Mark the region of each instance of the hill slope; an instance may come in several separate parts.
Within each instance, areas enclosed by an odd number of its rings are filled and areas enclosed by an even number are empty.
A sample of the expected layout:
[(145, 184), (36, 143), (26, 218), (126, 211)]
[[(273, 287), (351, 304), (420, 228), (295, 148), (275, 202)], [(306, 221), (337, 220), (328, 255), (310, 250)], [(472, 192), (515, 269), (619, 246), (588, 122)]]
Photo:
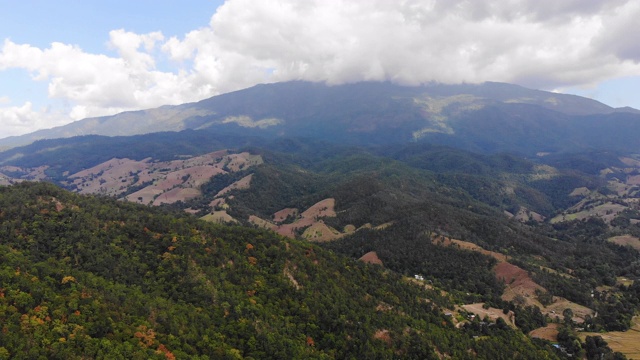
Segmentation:
[[(438, 291), (415, 285), (379, 267), (351, 261), (310, 244), (247, 228), (216, 226), (129, 203), (74, 195), (48, 184), (23, 184), (0, 188), (1, 249), (0, 254), (0, 318), (4, 330), (0, 333), (0, 354), (4, 357), (66, 359), (87, 358), (230, 359), (307, 358), (311, 359), (358, 358), (379, 359), (406, 358), (437, 359), (441, 357), (495, 359), (504, 354), (520, 359), (555, 359), (550, 347), (542, 348), (500, 321), (490, 327), (476, 323), (457, 330), (442, 310), (453, 304)], [(483, 334), (481, 341), (473, 338)]]

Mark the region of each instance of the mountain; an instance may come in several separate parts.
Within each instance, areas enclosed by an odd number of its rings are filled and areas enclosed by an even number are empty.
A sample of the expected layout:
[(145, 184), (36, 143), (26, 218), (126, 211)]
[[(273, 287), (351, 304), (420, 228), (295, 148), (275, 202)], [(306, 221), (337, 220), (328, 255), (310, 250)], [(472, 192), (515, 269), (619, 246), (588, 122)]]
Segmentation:
[[(614, 182), (604, 197), (607, 180), (566, 167), (577, 159), (552, 157), (558, 168), (505, 154), (483, 155), (440, 146), (420, 144), (366, 148), (338, 146), (321, 142), (281, 138), (271, 141), (235, 138), (247, 147), (231, 150), (208, 148), (204, 144), (221, 144), (208, 132), (188, 131), (127, 137), (84, 137), (42, 141), (15, 150), (0, 171), (13, 185), (0, 194), (4, 238), (10, 239), (8, 253), (28, 251), (20, 271), (41, 274), (25, 264), (68, 257), (75, 262), (74, 279), (107, 278), (125, 287), (142, 285), (154, 293), (131, 293), (147, 302), (178, 301), (188, 294), (198, 300), (212, 289), (196, 272), (209, 273), (199, 253), (186, 252), (181, 267), (171, 267), (176, 284), (153, 280), (168, 267), (156, 263), (173, 252), (170, 233), (194, 240), (185, 247), (197, 252), (193, 228), (201, 233), (213, 225), (201, 224), (183, 211), (213, 222), (227, 222), (273, 230), (264, 234), (239, 226), (240, 239), (221, 226), (213, 236), (235, 250), (227, 255), (236, 263), (248, 241), (258, 254), (256, 242), (273, 247), (280, 240), (291, 246), (312, 246), (317, 255), (325, 248), (351, 258), (372, 260), (395, 276), (418, 277), (429, 286), (446, 292), (450, 302), (439, 313), (455, 315), (454, 325), (474, 327), (474, 321), (464, 320), (468, 313), (481, 314), (492, 322), (500, 320), (524, 333), (544, 326), (569, 307), (574, 321), (591, 331), (628, 329), (639, 298), (637, 251), (616, 244), (637, 242), (640, 214), (605, 205), (610, 224), (583, 216), (583, 220), (546, 223), (540, 213), (549, 216), (586, 199), (619, 204), (628, 196), (627, 209), (633, 210), (632, 182), (634, 159), (605, 155), (587, 157), (598, 163), (615, 165), (609, 172), (619, 178), (628, 173), (629, 187)], [(173, 352), (190, 354), (184, 344), (166, 342), (173, 330), (140, 320), (133, 328), (126, 324), (110, 328), (109, 339), (152, 329), (158, 341), (151, 343), (157, 351), (161, 345)], [(142, 207), (106, 198), (76, 197), (50, 185), (29, 184), (25, 179), (53, 181), (75, 192), (101, 194), (157, 207)], [(236, 345), (224, 342), (217, 346), (250, 354), (260, 350), (243, 343), (248, 340), (229, 324), (229, 333), (221, 333)], [(297, 271), (267, 262), (268, 278), (280, 274), (303, 284)], [(396, 338), (401, 331), (378, 325), (357, 335), (369, 339), (369, 335)], [(245, 275), (217, 274), (215, 280), (235, 275), (234, 284), (252, 285)], [(206, 284), (196, 286), (182, 279), (184, 270)], [(319, 333), (336, 333), (316, 323), (322, 331), (309, 335), (318, 345)], [(98, 318), (90, 317), (80, 325), (91, 330)], [(79, 165), (71, 154), (82, 154), (93, 153)], [(175, 221), (164, 215), (156, 219), (151, 216), (177, 210)], [(99, 333), (90, 332), (81, 344), (91, 344)], [(330, 289), (328, 293), (353, 296), (353, 291)], [(102, 303), (111, 296), (90, 288)], [(554, 340), (563, 340), (555, 323), (551, 325)], [(324, 279), (347, 270), (334, 269), (319, 277)], [(256, 258), (278, 258), (275, 249)], [(215, 291), (222, 292), (226, 285), (213, 281)], [(175, 315), (191, 310), (189, 306), (173, 310)], [(381, 300), (376, 306), (386, 310), (389, 300)], [(168, 249), (151, 249), (160, 240)], [(113, 253), (124, 246), (128, 257)], [(187, 143), (197, 153), (185, 154)], [(623, 238), (610, 238), (613, 233), (628, 234)], [(394, 306), (411, 307), (403, 299)], [(131, 317), (112, 312), (111, 318)], [(131, 157), (107, 158), (115, 153)], [(364, 285), (372, 280), (355, 278)], [(335, 347), (324, 342), (326, 352)], [(631, 286), (617, 286), (631, 279)], [(583, 185), (582, 193), (570, 194)], [(488, 333), (495, 342), (504, 340)], [(166, 292), (170, 297), (152, 298)], [(333, 296), (326, 301), (340, 304)], [(432, 327), (427, 333), (433, 335), (438, 332)], [(157, 158), (147, 156), (161, 150)], [(19, 167), (27, 162), (35, 168)], [(200, 334), (198, 327), (187, 331)], [(137, 314), (143, 310), (126, 308)], [(113, 225), (130, 224), (121, 229)], [(615, 188), (621, 197), (613, 197)], [(55, 307), (45, 302), (39, 306)]]
[(379, 359), (438, 359), (442, 357), (477, 359), (495, 359), (498, 354), (518, 354), (517, 359), (559, 359), (550, 345), (533, 342), (502, 320), (464, 321), (467, 313), (439, 290), (377, 266), (351, 260), (305, 242), (280, 237), (265, 231), (239, 227), (223, 227), (133, 204), (75, 195), (48, 184), (25, 183), (11, 187), (0, 187), (0, 235), (3, 240), (0, 246), (0, 319), (4, 328), (0, 335), (0, 354), (3, 358), (28, 359), (36, 358), (63, 359), (99, 358), (193, 359), (337, 359), (356, 358)]
[[(260, 86), (198, 102), (200, 109), (215, 109), (216, 115), (189, 115), (191, 129), (126, 136), (88, 135), (39, 141), (0, 152), (0, 213), (3, 278), (0, 300), (2, 322), (13, 326), (0, 336), (0, 355), (22, 353), (42, 339), (51, 342), (60, 327), (48, 327), (47, 317), (76, 324), (87, 331), (63, 333), (56, 344), (31, 357), (65, 357), (55, 350), (82, 348), (94, 358), (109, 345), (123, 357), (194, 357), (203, 353), (210, 357), (297, 358), (395, 358), (496, 358), (497, 354), (529, 356), (570, 358), (598, 352), (617, 359), (597, 333), (632, 329), (640, 304), (640, 179), (640, 162), (634, 137), (638, 115), (631, 111), (618, 111), (584, 98), (547, 93), (504, 84), (402, 87), (386, 83), (363, 83), (340, 86), (296, 82)], [(108, 315), (108, 324), (98, 316), (72, 318), (94, 308), (72, 307), (59, 299), (82, 299), (88, 293), (98, 302), (92, 305)], [(123, 306), (123, 298), (137, 299), (129, 306)], [(547, 340), (561, 344), (555, 351)], [(183, 313), (199, 315), (183, 320)]]
[[(194, 103), (123, 113), (112, 116), (86, 119), (53, 129), (0, 140), (0, 146), (22, 145), (44, 138), (57, 138), (93, 134), (112, 136), (125, 136), (166, 131), (178, 131), (188, 129), (207, 129), (218, 134), (253, 135), (270, 137), (310, 137), (331, 142), (357, 144), (386, 143), (404, 143), (412, 141), (426, 141), (456, 146), (471, 150), (488, 152), (509, 151), (531, 154), (613, 146), (625, 150), (638, 147), (640, 135), (640, 112), (629, 108), (614, 109), (596, 101), (577, 96), (528, 89), (516, 85), (496, 83), (450, 85), (434, 84), (412, 87), (384, 83), (370, 82), (331, 86), (323, 84), (304, 82), (289, 82), (263, 85), (217, 96)], [(615, 140), (624, 135), (624, 141)]]

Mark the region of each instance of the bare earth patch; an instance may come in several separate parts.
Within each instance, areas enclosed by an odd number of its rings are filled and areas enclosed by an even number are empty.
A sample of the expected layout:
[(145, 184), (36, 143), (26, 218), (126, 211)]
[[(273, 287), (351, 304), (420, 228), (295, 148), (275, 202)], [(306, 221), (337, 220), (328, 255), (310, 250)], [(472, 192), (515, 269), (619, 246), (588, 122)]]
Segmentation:
[[(262, 219), (255, 216), (250, 216), (249, 221), (261, 227), (273, 230), (286, 237), (295, 238), (297, 230), (306, 228), (302, 236), (312, 241), (327, 241), (334, 240), (345, 235), (327, 225), (320, 219), (324, 217), (335, 217), (335, 199), (329, 198), (321, 201), (315, 204), (300, 214), (300, 217), (293, 222), (279, 225), (273, 222)], [(292, 214), (294, 209), (284, 209), (276, 213), (280, 219), (284, 215)]]
[(0, 174), (0, 186), (6, 186), (11, 185), (14, 181), (14, 179), (8, 176), (1, 173)]
[(608, 241), (622, 246), (630, 246), (636, 250), (640, 250), (640, 238), (635, 237), (630, 235), (620, 235), (622, 236), (617, 236), (609, 238)]
[(627, 277), (616, 277), (616, 285), (620, 285), (629, 286), (633, 285), (634, 281), (634, 280), (626, 278)]
[(562, 312), (566, 309), (571, 309), (574, 315), (572, 320), (577, 323), (584, 323), (584, 318), (588, 315), (593, 317), (596, 313), (591, 309), (586, 307), (575, 303), (563, 298), (554, 296), (555, 302), (542, 310), (543, 314), (549, 315), (552, 319), (558, 316), (562, 319)]
[(235, 223), (238, 221), (237, 220), (230, 216), (225, 210), (220, 210), (222, 211), (215, 211), (202, 217), (203, 220), (216, 223)]
[[(595, 216), (600, 218), (607, 222), (609, 222), (614, 219), (617, 214), (623, 211), (629, 207), (624, 205), (608, 202), (589, 209), (581, 210), (577, 212), (573, 213), (567, 213), (558, 215), (552, 219), (551, 218), (551, 223), (556, 223), (564, 221), (583, 220)], [(580, 206), (574, 206), (575, 208)]]
[(528, 305), (535, 305), (542, 308), (543, 307), (535, 298), (535, 290), (544, 291), (544, 288), (533, 281), (526, 270), (507, 262), (499, 262), (494, 269), (497, 278), (504, 281), (506, 285), (505, 291), (502, 296), (503, 299), (509, 301), (519, 296), (523, 297), (526, 301)]
[(502, 318), (507, 324), (513, 328), (516, 328), (514, 314), (511, 310), (508, 314), (504, 314), (503, 309), (492, 308), (484, 309), (483, 307), (484, 303), (475, 303), (473, 304), (462, 305), (461, 307), (468, 312), (473, 313), (481, 319), (487, 317), (493, 321), (497, 320), (498, 318)]
[(637, 160), (629, 157), (620, 157), (619, 160), (626, 165), (630, 166), (631, 167), (640, 167), (640, 161)]
[(224, 198), (219, 198), (211, 201), (209, 205), (212, 208), (220, 207), (221, 208), (225, 208), (229, 206), (226, 203), (226, 199)]
[(273, 231), (277, 231), (278, 230), (278, 226), (270, 222), (253, 215), (249, 215), (249, 222), (258, 226), (262, 228), (268, 229)]
[(589, 189), (585, 187), (578, 187), (580, 188), (576, 188), (568, 195), (571, 196), (585, 196), (590, 194), (591, 193)]
[(153, 205), (160, 205), (164, 203), (171, 204), (180, 201), (188, 200), (196, 197), (201, 194), (200, 190), (193, 188), (175, 188), (160, 194), (153, 203)]
[(544, 221), (545, 217), (542, 215), (536, 212), (530, 210), (524, 207), (521, 207), (515, 216), (514, 216), (516, 220), (523, 222), (526, 222), (532, 220), (540, 223)]
[(374, 251), (370, 251), (358, 259), (366, 263), (375, 264), (383, 266), (383, 263), (379, 258), (376, 252)]
[(388, 223), (384, 223), (373, 228), (376, 230), (383, 230), (387, 228), (392, 225), (393, 225), (393, 222), (386, 222)]
[(382, 341), (390, 345), (391, 345), (392, 341), (391, 337), (390, 336), (389, 330), (383, 329), (379, 329), (381, 330), (377, 330), (373, 336), (374, 338)]
[(310, 241), (321, 242), (331, 241), (337, 239), (343, 235), (336, 230), (328, 226), (321, 220), (314, 223), (306, 229), (301, 237)]
[(232, 154), (228, 156), (228, 160), (226, 161), (225, 166), (230, 172), (236, 172), (248, 168), (248, 167), (258, 165), (263, 163), (263, 158), (259, 155), (253, 155), (247, 152), (245, 152), (238, 154)]
[(628, 176), (627, 179), (626, 183), (629, 185), (640, 185), (640, 175), (631, 175), (633, 176)]
[(532, 330), (529, 334), (532, 338), (537, 338), (547, 340), (553, 342), (557, 342), (558, 329), (561, 324), (555, 323), (551, 323), (544, 327)]
[(284, 268), (283, 270), (283, 274), (289, 279), (291, 283), (297, 291), (298, 290), (302, 288), (302, 287), (295, 278), (292, 273), (290, 269), (290, 264), (287, 260), (287, 263)]
[(500, 262), (504, 262), (508, 260), (506, 256), (500, 253), (486, 250), (479, 246), (473, 243), (465, 241), (450, 238), (442, 236), (436, 236), (432, 238), (432, 243), (443, 246), (456, 246), (462, 249), (474, 251), (479, 252), (494, 258)]
[[(149, 158), (141, 160), (121, 159), (115, 158), (69, 176), (67, 184), (74, 187), (78, 193), (97, 193), (122, 198), (134, 202), (156, 205), (185, 201), (200, 195), (199, 188), (214, 176), (247, 168), (262, 163), (262, 158), (258, 155), (252, 155), (246, 152), (238, 154), (230, 154), (226, 149), (194, 157), (185, 156), (181, 159), (162, 162), (153, 161)], [(251, 178), (246, 177), (236, 183), (226, 190), (248, 188)], [(138, 191), (125, 196), (132, 186), (137, 187)]]
[(301, 214), (302, 218), (308, 218), (331, 217), (335, 217), (336, 215), (334, 208), (335, 208), (335, 198), (329, 198), (321, 201), (315, 204), (309, 208)]
[(357, 230), (355, 226), (350, 224), (348, 225), (346, 225), (343, 230), (344, 233), (352, 233), (356, 231)]
[(285, 208), (273, 214), (273, 221), (276, 223), (282, 223), (290, 217), (295, 217), (299, 214), (299, 210), (295, 208)]
[(219, 197), (224, 195), (233, 190), (240, 190), (249, 189), (251, 180), (254, 174), (250, 174), (226, 187), (217, 193), (215, 197)]
[(502, 300), (511, 301), (517, 298), (520, 301), (524, 301), (524, 305), (532, 305), (538, 307), (543, 314), (547, 314), (553, 318), (558, 314), (562, 314), (565, 309), (569, 308), (573, 310), (574, 316), (573, 320), (578, 323), (583, 322), (586, 315), (594, 316), (594, 311), (586, 307), (572, 302), (560, 297), (554, 297), (554, 303), (546, 307), (537, 300), (536, 290), (546, 292), (545, 288), (538, 284), (532, 279), (527, 271), (515, 265), (508, 262), (508, 257), (500, 253), (488, 251), (477, 245), (469, 242), (453, 239), (441, 236), (436, 236), (431, 239), (434, 244), (444, 246), (457, 246), (462, 249), (479, 252), (494, 257), (499, 263), (493, 268), (497, 279), (504, 281), (506, 286), (502, 296)]

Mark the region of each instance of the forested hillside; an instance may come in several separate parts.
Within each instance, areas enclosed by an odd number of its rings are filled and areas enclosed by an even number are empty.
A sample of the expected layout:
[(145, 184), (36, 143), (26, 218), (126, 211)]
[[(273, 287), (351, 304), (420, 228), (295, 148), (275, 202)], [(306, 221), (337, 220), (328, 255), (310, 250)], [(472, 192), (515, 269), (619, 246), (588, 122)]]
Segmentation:
[(459, 359), (557, 359), (549, 345), (540, 345), (502, 322), (473, 322), (456, 329), (445, 310), (453, 307), (453, 299), (436, 288), (432, 289), (405, 280), (397, 273), (348, 259), (306, 242), (281, 237), (269, 232), (241, 227), (214, 225), (188, 216), (106, 198), (78, 196), (46, 183), (24, 183), (0, 188), (0, 324), (0, 358), (31, 359), (150, 359), (241, 359), (293, 358), (352, 359), (437, 359), (443, 356)]
[[(46, 180), (81, 193), (109, 194), (112, 198), (75, 197), (51, 186), (18, 184), (4, 190), (13, 197), (40, 191), (46, 200), (25, 201), (36, 217), (2, 209), (4, 227), (26, 227), (33, 232), (9, 231), (12, 246), (27, 259), (37, 253), (37, 262), (56, 261), (76, 278), (93, 277), (138, 290), (145, 303), (154, 301), (208, 310), (202, 294), (221, 294), (220, 287), (233, 279), (224, 314), (243, 298), (255, 312), (266, 311), (269, 316), (229, 318), (233, 333), (221, 331), (206, 335), (222, 348), (256, 358), (278, 352), (268, 345), (226, 341), (238, 334), (236, 319), (251, 319), (254, 339), (263, 331), (254, 322), (289, 327), (267, 319), (284, 317), (296, 325), (298, 340), (310, 338), (314, 346), (289, 351), (288, 356), (344, 358), (368, 349), (383, 358), (399, 354), (410, 358), (408, 340), (427, 344), (424, 354), (451, 354), (470, 346), (467, 330), (490, 331), (466, 318), (469, 312), (487, 311), (489, 324), (497, 322), (499, 312), (515, 330), (498, 336), (519, 336), (535, 329), (548, 329), (564, 348), (556, 356), (584, 354), (587, 344), (579, 342), (576, 331), (625, 331), (640, 307), (640, 207), (640, 158), (633, 154), (604, 151), (582, 153), (542, 154), (531, 159), (508, 153), (484, 154), (419, 142), (401, 145), (350, 146), (302, 138), (264, 139), (244, 136), (226, 137), (202, 130), (129, 137), (90, 137), (42, 141), (1, 153), (1, 171), (7, 185), (27, 180)], [(175, 353), (208, 354), (204, 349), (171, 331), (188, 327), (189, 320), (169, 328), (156, 326), (149, 309), (135, 309), (137, 325), (153, 329), (162, 344)], [(354, 298), (365, 297), (362, 310), (337, 325), (324, 314), (339, 316), (346, 309), (330, 310), (335, 305), (350, 307)], [(430, 334), (443, 331), (463, 346), (439, 345)], [(198, 222), (195, 217), (244, 226), (231, 228)], [(365, 266), (353, 260), (368, 256), (383, 266)], [(422, 290), (403, 280), (419, 274)], [(309, 313), (293, 307), (292, 301), (324, 313)], [(225, 250), (214, 258), (210, 237)], [(161, 209), (116, 202), (113, 198), (157, 206)], [(288, 340), (295, 332), (290, 329), (273, 331)], [(423, 315), (409, 315), (405, 307), (417, 309)], [(368, 319), (389, 317), (391, 325)], [(171, 334), (178, 338), (171, 347), (165, 342)], [(68, 227), (80, 214), (86, 221)], [(327, 260), (317, 264), (309, 251)], [(273, 306), (272, 297), (288, 300)], [(72, 235), (48, 237), (66, 230)], [(319, 305), (318, 294), (329, 294)], [(415, 299), (429, 298), (428, 306)], [(65, 206), (65, 202), (88, 204)]]

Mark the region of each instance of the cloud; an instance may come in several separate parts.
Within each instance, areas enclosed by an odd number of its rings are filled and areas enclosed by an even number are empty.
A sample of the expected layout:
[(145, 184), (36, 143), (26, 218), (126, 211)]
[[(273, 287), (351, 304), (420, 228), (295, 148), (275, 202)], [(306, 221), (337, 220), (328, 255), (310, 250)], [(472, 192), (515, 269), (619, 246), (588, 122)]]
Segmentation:
[[(67, 121), (131, 110), (193, 101), (260, 83), (293, 80), (323, 81), (332, 84), (370, 80), (385, 80), (411, 85), (434, 81), (449, 83), (493, 81), (512, 82), (531, 87), (549, 89), (594, 85), (608, 79), (640, 74), (640, 49), (633, 34), (637, 33), (637, 20), (640, 16), (640, 3), (632, 0), (492, 0), (488, 1), (444, 0), (362, 1), (340, 0), (278, 0), (227, 0), (212, 16), (210, 22), (180, 37), (167, 38), (160, 32), (137, 34), (120, 29), (111, 31), (107, 46), (117, 55), (89, 54), (77, 46), (53, 42), (47, 50), (6, 40), (0, 53), (0, 69), (21, 68), (30, 72), (35, 81), (48, 81), (48, 96), (69, 104), (66, 110)], [(36, 115), (23, 115), (21, 123), (36, 127)], [(18, 114), (23, 107), (3, 108), (3, 114)]]
[[(487, 80), (517, 82), (530, 86), (550, 88), (568, 84), (592, 83), (614, 76), (624, 76), (640, 69), (632, 51), (639, 49), (633, 42), (632, 30), (638, 7), (633, 1), (486, 1), (480, 2), (458, 1), (413, 1), (391, 2), (381, 0), (364, 2), (342, 1), (310, 1), (300, 4), (296, 1), (281, 1), (276, 4), (243, 0), (229, 1), (212, 17), (211, 25), (222, 53), (240, 54), (244, 63), (275, 69), (269, 80), (278, 81), (295, 78), (336, 83), (364, 80), (389, 80), (405, 84), (416, 84), (430, 81), (451, 82), (479, 82)], [(618, 24), (619, 30), (606, 31), (612, 24)], [(207, 54), (195, 53), (195, 60)]]
[(39, 129), (62, 125), (69, 122), (66, 117), (62, 112), (54, 112), (47, 108), (38, 110), (34, 110), (31, 102), (26, 102), (21, 106), (0, 107), (0, 124), (2, 124), (2, 135), (7, 136), (19, 135)]

